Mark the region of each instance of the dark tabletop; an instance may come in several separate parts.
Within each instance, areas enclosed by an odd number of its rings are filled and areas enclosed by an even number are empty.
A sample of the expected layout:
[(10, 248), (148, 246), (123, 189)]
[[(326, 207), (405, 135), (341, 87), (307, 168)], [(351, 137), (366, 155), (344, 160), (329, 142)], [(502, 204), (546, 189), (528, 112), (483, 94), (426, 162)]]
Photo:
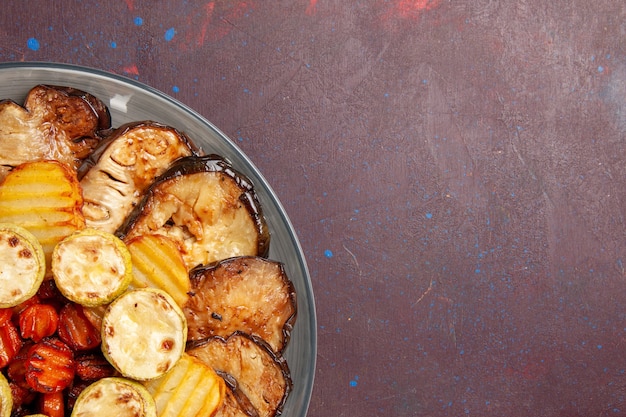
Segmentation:
[(200, 113), (232, 138), (254, 162), (278, 194), (301, 240), (312, 278), (318, 321), (318, 359), (309, 416), (625, 416), (626, 404), (626, 3), (614, 0), (493, 1), (404, 0), (186, 1), (38, 1), (4, 0), (0, 17), (0, 61), (54, 61), (94, 67), (129, 77), (165, 92)]

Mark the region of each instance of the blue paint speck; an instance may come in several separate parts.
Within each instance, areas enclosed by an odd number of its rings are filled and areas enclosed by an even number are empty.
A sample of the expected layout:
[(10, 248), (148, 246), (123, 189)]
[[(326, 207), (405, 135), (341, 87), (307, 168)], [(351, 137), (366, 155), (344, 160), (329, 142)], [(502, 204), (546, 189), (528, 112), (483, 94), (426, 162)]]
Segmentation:
[(324, 256), (327, 258), (332, 258), (333, 256), (333, 252), (330, 250), (328, 249), (324, 251)]
[(165, 33), (164, 37), (166, 41), (171, 41), (174, 37), (176, 33), (175, 29), (173, 28), (169, 28)]
[(28, 48), (34, 51), (36, 51), (40, 49), (40, 45), (39, 41), (35, 38), (29, 38), (27, 42), (27, 44)]
[(602, 73), (604, 71), (604, 67), (602, 66), (598, 66), (597, 71), (598, 69), (598, 72)]
[(425, 217), (428, 219), (432, 219), (433, 215), (432, 213), (428, 212), (425, 215)]
[(116, 41), (115, 43), (114, 41), (110, 43), (110, 47), (114, 49), (118, 47), (117, 46)]
[(355, 379), (352, 379), (349, 383), (350, 387), (356, 387), (358, 384), (358, 379), (359, 379), (358, 375), (353, 378)]
[(136, 26), (142, 26), (143, 24), (143, 19), (140, 17), (135, 17), (133, 21)]
[(599, 344), (598, 346), (597, 344), (597, 349), (600, 349), (598, 350), (602, 349), (603, 346)]
[(173, 85), (172, 90), (174, 93), (178, 93), (180, 90), (178, 86), (174, 86)]

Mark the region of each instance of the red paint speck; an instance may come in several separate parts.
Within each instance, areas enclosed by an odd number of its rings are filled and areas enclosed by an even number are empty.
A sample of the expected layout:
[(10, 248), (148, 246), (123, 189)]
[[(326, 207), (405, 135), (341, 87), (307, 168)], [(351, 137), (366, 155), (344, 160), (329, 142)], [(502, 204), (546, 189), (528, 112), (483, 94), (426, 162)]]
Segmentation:
[(440, 0), (399, 0), (395, 6), (397, 13), (400, 17), (412, 17), (418, 15), (422, 12), (431, 10), (439, 5)]
[(129, 10), (132, 11), (134, 10), (134, 0), (125, 0), (126, 3)]
[(316, 12), (316, 8), (317, 0), (309, 0), (309, 4), (304, 12), (308, 15), (314, 15)]
[(123, 71), (128, 74), (135, 75), (139, 75), (139, 72), (137, 67), (136, 64), (132, 64), (123, 68)]

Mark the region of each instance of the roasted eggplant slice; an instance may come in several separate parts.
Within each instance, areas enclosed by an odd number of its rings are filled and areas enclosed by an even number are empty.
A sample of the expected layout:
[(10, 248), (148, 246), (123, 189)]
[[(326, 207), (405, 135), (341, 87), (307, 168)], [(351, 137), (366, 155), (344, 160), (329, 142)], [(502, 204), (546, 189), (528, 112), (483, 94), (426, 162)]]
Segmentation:
[(270, 239), (268, 229), (257, 197), (252, 185), (244, 175), (234, 170), (227, 161), (217, 155), (191, 156), (179, 159), (147, 190), (141, 202), (136, 206), (116, 233), (124, 240), (146, 234), (162, 234), (172, 239), (178, 244), (188, 270), (199, 265), (207, 265), (220, 260), (236, 256), (263, 256), (267, 254)]
[(100, 140), (97, 132), (110, 128), (111, 120), (108, 108), (97, 98), (85, 92), (68, 87), (37, 85), (30, 90), (22, 106), (11, 100), (0, 100), (0, 178), (4, 177), (12, 168), (22, 163), (42, 159), (54, 159), (67, 164), (76, 169), (80, 160), (87, 156)]
[(186, 135), (172, 127), (149, 121), (131, 123), (121, 126), (103, 141), (83, 163), (78, 172), (85, 202), (83, 212), (88, 226), (112, 233), (121, 225), (126, 217), (140, 200), (143, 193), (154, 180), (160, 175), (177, 159), (194, 154), (195, 149)]
[[(292, 387), (292, 383), (288, 366), (283, 357), (272, 352), (271, 348), (261, 339), (241, 332), (237, 332), (226, 339), (218, 336), (201, 341), (189, 342), (187, 353), (198, 358), (215, 369), (218, 374), (226, 374), (235, 380), (238, 391), (234, 398), (244, 395), (247, 399), (245, 407), (253, 406), (258, 416), (269, 417), (280, 415), (285, 401)], [(227, 385), (232, 387), (232, 382)]]
[(296, 295), (293, 285), (287, 276), (281, 263), (258, 257), (237, 257), (224, 260), (213, 266), (204, 266), (193, 269), (190, 273), (191, 288), (189, 299), (183, 308), (188, 324), (188, 340), (198, 340), (213, 336), (227, 337), (235, 331), (241, 331), (261, 337), (277, 352), (282, 351), (288, 342), (296, 317)]

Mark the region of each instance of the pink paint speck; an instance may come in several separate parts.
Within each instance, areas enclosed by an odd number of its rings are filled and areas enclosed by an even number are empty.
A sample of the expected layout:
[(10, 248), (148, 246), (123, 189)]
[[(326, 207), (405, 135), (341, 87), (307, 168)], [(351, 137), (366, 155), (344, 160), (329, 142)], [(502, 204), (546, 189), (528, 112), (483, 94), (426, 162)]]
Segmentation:
[(123, 70), (125, 73), (133, 75), (139, 75), (139, 71), (136, 65), (137, 64), (131, 64), (131, 65), (124, 67)]
[(316, 12), (316, 8), (317, 0), (309, 0), (309, 4), (304, 12), (308, 15), (314, 15)]

